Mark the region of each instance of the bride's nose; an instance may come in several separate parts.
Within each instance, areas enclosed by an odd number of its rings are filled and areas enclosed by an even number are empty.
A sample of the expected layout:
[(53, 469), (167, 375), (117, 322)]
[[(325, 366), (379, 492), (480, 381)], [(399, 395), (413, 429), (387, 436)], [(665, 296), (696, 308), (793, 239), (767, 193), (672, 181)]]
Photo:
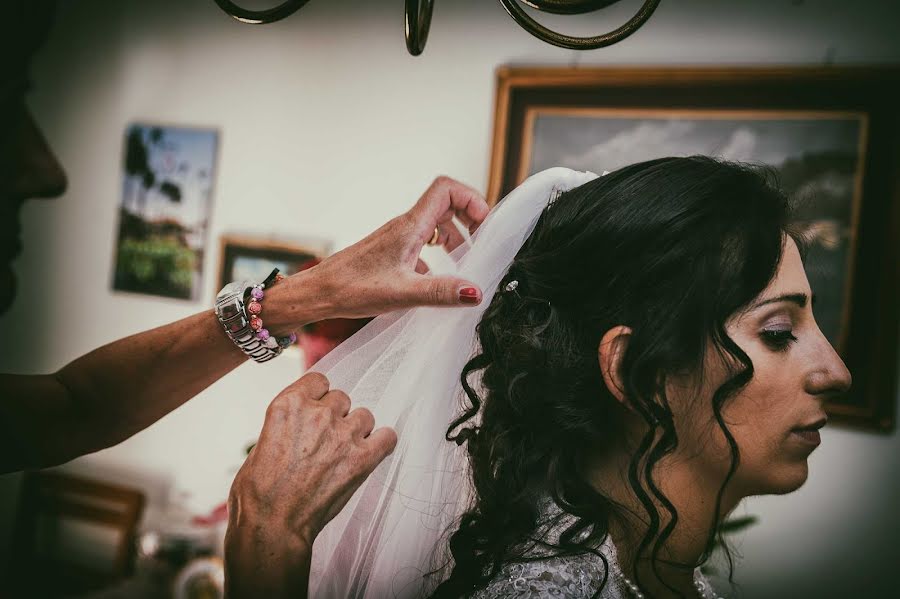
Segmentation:
[(814, 395), (826, 395), (831, 396), (845, 394), (852, 386), (852, 375), (841, 358), (827, 339), (819, 331), (819, 347), (816, 351), (816, 358), (814, 366), (807, 374), (805, 385), (807, 392)]

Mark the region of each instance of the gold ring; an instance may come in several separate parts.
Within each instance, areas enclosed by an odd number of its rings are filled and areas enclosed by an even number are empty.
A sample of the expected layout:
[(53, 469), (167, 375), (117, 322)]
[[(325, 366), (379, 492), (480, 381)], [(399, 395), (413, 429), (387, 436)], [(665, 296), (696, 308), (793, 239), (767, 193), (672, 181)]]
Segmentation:
[(435, 227), (433, 235), (429, 241), (428, 241), (427, 245), (432, 246), (437, 245), (440, 236), (440, 232), (438, 227)]

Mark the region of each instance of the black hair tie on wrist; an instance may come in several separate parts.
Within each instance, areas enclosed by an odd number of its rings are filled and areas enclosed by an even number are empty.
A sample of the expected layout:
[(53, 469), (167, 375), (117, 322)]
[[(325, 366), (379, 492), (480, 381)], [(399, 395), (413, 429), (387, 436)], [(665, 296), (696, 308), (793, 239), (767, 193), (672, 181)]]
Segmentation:
[(279, 272), (279, 270), (276, 266), (273, 270), (263, 282), (263, 284), (267, 289), (274, 281)]

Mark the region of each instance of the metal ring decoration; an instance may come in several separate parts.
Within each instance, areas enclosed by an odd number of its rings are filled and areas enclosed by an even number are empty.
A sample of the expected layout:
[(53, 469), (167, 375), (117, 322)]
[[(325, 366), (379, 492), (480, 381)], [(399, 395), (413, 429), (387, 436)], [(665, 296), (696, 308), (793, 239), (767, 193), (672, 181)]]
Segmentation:
[[(581, 14), (602, 9), (620, 0), (500, 0), (503, 7), (521, 27), (540, 40), (563, 48), (583, 50), (600, 48), (614, 44), (626, 38), (639, 29), (649, 18), (657, 8), (660, 0), (646, 0), (638, 13), (624, 25), (607, 34), (591, 37), (576, 37), (558, 33), (543, 26), (528, 15), (518, 3), (521, 2), (541, 11), (556, 14)], [(425, 48), (432, 19), (434, 0), (405, 0), (405, 35), (407, 48), (412, 56), (419, 56)], [(214, 0), (221, 9), (236, 20), (251, 24), (264, 24), (276, 22), (289, 16), (307, 4), (310, 0), (286, 0), (273, 8), (261, 10), (250, 10), (240, 7), (230, 0)]]
[[(564, 48), (580, 50), (586, 50), (609, 46), (622, 40), (634, 33), (646, 22), (658, 6), (660, 0), (646, 0), (636, 15), (624, 25), (607, 34), (591, 37), (576, 37), (558, 33), (543, 26), (528, 15), (519, 4), (517, 0), (499, 0), (504, 8), (521, 27), (542, 41)], [(575, 14), (592, 11), (612, 4), (616, 0), (527, 0), (529, 5), (540, 10), (562, 14)]]
[(541, 11), (556, 14), (582, 14), (602, 9), (618, 2), (620, 0), (522, 0), (523, 3)]
[(253, 24), (263, 24), (272, 23), (283, 19), (289, 16), (308, 3), (309, 0), (287, 0), (278, 6), (268, 9), (255, 11), (246, 9), (238, 6), (230, 0), (215, 0), (221, 9), (236, 20), (246, 23)]
[(420, 55), (424, 50), (431, 24), (433, 9), (433, 0), (406, 0), (405, 5), (405, 36), (407, 49), (411, 55), (416, 56)]

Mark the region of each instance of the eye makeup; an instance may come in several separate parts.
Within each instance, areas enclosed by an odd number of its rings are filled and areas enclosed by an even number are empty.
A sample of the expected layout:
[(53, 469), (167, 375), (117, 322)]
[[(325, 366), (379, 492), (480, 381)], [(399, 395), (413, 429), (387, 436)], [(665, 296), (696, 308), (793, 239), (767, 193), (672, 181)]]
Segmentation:
[(761, 339), (765, 342), (767, 346), (776, 351), (786, 351), (791, 343), (797, 340), (793, 333), (793, 324), (790, 318), (785, 315), (779, 315), (779, 317), (769, 319), (763, 326), (759, 334)]

